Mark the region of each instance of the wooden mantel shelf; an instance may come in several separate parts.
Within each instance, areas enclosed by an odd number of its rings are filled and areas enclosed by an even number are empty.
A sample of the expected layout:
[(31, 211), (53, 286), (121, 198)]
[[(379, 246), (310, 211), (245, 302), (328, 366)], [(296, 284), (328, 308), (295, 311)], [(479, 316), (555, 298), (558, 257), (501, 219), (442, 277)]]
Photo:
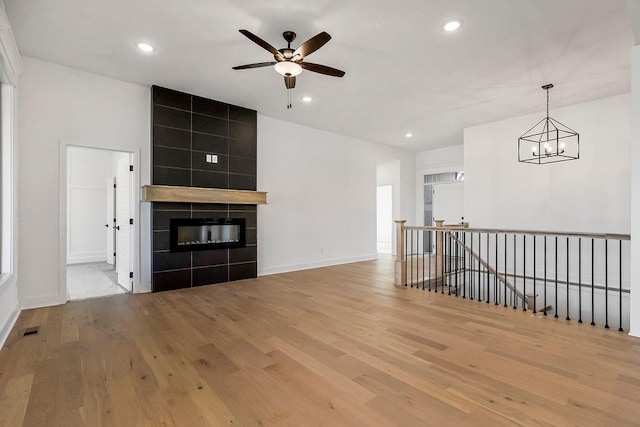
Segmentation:
[(171, 186), (159, 185), (147, 185), (142, 187), (142, 201), (149, 202), (173, 202), (196, 203), (244, 204), (255, 205), (266, 204), (267, 192), (240, 190), (217, 189), (194, 187)]

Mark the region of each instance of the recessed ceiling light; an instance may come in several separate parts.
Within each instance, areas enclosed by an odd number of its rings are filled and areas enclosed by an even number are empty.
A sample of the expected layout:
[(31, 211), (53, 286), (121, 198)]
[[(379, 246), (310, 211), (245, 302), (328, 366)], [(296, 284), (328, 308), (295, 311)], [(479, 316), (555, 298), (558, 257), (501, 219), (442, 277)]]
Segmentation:
[(406, 133), (405, 136), (406, 138), (410, 138), (414, 135), (411, 133)]
[(458, 19), (453, 19), (444, 23), (443, 28), (445, 31), (450, 32), (458, 30), (461, 26), (462, 25), (462, 21)]
[(314, 99), (310, 96), (303, 96), (302, 99), (302, 101), (308, 103), (312, 101)]
[(147, 43), (141, 42), (136, 43), (136, 45), (138, 48), (140, 50), (146, 53), (149, 53), (154, 51), (155, 49), (154, 47)]

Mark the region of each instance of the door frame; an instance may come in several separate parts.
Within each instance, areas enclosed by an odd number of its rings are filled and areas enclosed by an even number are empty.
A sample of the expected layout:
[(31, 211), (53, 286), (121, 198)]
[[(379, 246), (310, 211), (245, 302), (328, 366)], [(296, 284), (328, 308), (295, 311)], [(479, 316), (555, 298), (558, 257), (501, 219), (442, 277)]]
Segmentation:
[(140, 164), (141, 154), (140, 150), (135, 151), (125, 150), (109, 147), (84, 145), (72, 144), (59, 140), (59, 198), (60, 202), (59, 213), (59, 233), (58, 237), (59, 245), (58, 298), (61, 304), (66, 303), (67, 299), (67, 200), (68, 196), (67, 179), (68, 170), (67, 159), (68, 147), (76, 147), (126, 153), (131, 154), (131, 163), (133, 167), (133, 175), (130, 183), (131, 189), (131, 212), (134, 223), (130, 240), (131, 268), (133, 272), (132, 293), (139, 289), (140, 279), (141, 248), (140, 239)]

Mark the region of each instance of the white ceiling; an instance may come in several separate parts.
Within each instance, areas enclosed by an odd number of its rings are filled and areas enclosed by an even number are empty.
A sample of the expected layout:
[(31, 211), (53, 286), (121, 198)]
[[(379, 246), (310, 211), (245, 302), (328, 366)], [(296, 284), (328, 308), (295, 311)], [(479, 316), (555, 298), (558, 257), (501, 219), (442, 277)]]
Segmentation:
[[(630, 47), (633, 43), (630, 17), (624, 0), (318, 0), (215, 0), (4, 0), (21, 54), (143, 85), (156, 84), (251, 108), (265, 115), (371, 141), (413, 150), (421, 150), (461, 144), (463, 128), (545, 109), (545, 97), (540, 85), (551, 82), (556, 85), (550, 96), (554, 108), (630, 91)], [(347, 71), (341, 80), (304, 71), (293, 93), (294, 109), (286, 110), (286, 91), (281, 77), (269, 68), (234, 71), (231, 66), (272, 60), (272, 56), (241, 35), (237, 29), (247, 29), (279, 48), (286, 45), (280, 33), (291, 29), (298, 34), (294, 47), (321, 31), (327, 31), (334, 39), (307, 59)], [(442, 23), (453, 16), (465, 21), (459, 32), (444, 33)], [(140, 53), (133, 43), (146, 40), (158, 49), (151, 56)], [(313, 103), (302, 104), (300, 96), (313, 95)], [(406, 132), (414, 133), (411, 139), (404, 138)]]

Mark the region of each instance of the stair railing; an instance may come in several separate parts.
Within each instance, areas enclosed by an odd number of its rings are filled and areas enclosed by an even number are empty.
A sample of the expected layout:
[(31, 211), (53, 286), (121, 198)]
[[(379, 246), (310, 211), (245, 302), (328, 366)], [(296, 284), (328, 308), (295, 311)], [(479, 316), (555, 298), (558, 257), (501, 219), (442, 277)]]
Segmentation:
[(465, 299), (533, 311), (533, 315), (561, 317), (568, 321), (576, 317), (578, 322), (589, 321), (591, 325), (602, 324), (608, 329), (611, 319), (621, 332), (629, 325), (629, 268), (630, 236), (626, 234), (591, 233), (471, 228), (466, 224), (445, 225), (442, 221), (436, 221), (436, 226), (407, 226), (405, 220), (397, 220), (397, 230), (394, 284), (443, 293)]

